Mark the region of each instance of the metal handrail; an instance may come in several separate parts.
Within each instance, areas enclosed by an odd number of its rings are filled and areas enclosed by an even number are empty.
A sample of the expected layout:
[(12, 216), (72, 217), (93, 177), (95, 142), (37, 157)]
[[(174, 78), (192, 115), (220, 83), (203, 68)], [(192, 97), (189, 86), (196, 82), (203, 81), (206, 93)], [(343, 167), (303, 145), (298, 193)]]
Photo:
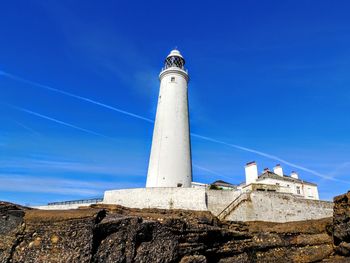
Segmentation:
[(59, 205), (76, 204), (93, 203), (98, 203), (103, 201), (103, 198), (93, 198), (91, 199), (87, 199), (73, 200), (57, 202), (52, 202), (48, 203), (48, 206)]
[(250, 195), (250, 193), (242, 193), (237, 197), (226, 207), (222, 210), (217, 217), (222, 220), (223, 219), (225, 219), (228, 214), (238, 205), (243, 201), (248, 199)]

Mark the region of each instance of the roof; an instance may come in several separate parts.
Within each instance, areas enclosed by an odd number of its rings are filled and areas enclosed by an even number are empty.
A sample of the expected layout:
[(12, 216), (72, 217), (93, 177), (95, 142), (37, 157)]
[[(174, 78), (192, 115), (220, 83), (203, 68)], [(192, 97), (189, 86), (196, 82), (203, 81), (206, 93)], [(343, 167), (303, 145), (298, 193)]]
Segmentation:
[(183, 60), (183, 57), (180, 52), (179, 50), (175, 49), (173, 49), (169, 54), (167, 57), (167, 58), (173, 56), (181, 57)]
[(266, 171), (258, 177), (257, 181), (260, 181), (265, 179), (270, 178), (278, 180), (282, 180), (292, 182), (303, 184), (314, 185), (312, 186), (317, 186), (317, 184), (313, 183), (298, 179), (290, 177), (291, 176), (283, 175), (283, 177), (274, 173), (270, 171)]
[(229, 187), (236, 188), (237, 186), (227, 182), (220, 180), (218, 180), (212, 183), (212, 185), (227, 187)]

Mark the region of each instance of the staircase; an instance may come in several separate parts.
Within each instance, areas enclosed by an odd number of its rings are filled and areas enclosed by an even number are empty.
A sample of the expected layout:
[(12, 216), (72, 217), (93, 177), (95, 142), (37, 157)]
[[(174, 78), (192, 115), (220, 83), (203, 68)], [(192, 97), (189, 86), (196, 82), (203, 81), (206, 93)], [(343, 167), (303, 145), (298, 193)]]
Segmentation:
[(224, 208), (222, 212), (221, 211), (217, 217), (221, 220), (223, 220), (234, 210), (243, 202), (249, 200), (250, 200), (250, 193), (241, 193), (238, 197), (233, 200), (226, 208)]

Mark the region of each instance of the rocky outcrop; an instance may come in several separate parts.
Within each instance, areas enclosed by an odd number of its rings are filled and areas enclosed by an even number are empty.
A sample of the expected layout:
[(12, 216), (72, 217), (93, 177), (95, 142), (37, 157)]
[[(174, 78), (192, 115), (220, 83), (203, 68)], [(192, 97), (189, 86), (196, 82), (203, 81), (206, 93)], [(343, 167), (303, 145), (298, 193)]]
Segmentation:
[(21, 240), (21, 236), (24, 231), (24, 227), (23, 218), (25, 213), (23, 208), (19, 206), (8, 203), (0, 202), (0, 262), (10, 262), (15, 249)]
[(333, 243), (331, 235), (327, 233), (326, 229), (331, 229), (332, 219), (286, 223), (246, 222), (221, 222), (208, 212), (199, 212), (175, 210), (137, 209), (129, 209), (118, 206), (106, 205), (94, 205), (88, 208), (62, 211), (47, 211), (30, 209), (7, 203), (0, 203), (0, 262), (183, 262), (315, 262), (329, 257), (333, 252)]
[(336, 253), (343, 256), (350, 256), (350, 192), (347, 193), (334, 198), (334, 205), (333, 228), (333, 234), (335, 249)]
[(176, 210), (132, 209), (111, 205), (94, 205), (90, 207), (73, 210), (48, 211), (32, 209), (0, 201), (0, 262), (180, 262), (184, 263), (193, 262), (331, 262), (350, 262), (350, 192), (334, 198), (334, 218), (284, 223), (250, 222), (232, 222), (220, 221), (208, 212), (200, 212)]

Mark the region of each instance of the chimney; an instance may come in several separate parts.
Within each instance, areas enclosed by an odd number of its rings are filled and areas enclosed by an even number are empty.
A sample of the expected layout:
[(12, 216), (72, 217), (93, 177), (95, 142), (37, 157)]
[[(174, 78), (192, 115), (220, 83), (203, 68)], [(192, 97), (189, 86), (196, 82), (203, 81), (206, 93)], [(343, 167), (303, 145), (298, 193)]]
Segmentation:
[(274, 173), (278, 175), (283, 177), (283, 170), (280, 164), (278, 164), (274, 167), (273, 171), (274, 169)]
[(298, 175), (297, 172), (293, 171), (292, 171), (290, 176), (293, 178), (298, 179)]
[(246, 183), (246, 185), (253, 183), (257, 180), (258, 176), (258, 172), (257, 165), (255, 161), (253, 161), (248, 163), (247, 163), (245, 167)]

